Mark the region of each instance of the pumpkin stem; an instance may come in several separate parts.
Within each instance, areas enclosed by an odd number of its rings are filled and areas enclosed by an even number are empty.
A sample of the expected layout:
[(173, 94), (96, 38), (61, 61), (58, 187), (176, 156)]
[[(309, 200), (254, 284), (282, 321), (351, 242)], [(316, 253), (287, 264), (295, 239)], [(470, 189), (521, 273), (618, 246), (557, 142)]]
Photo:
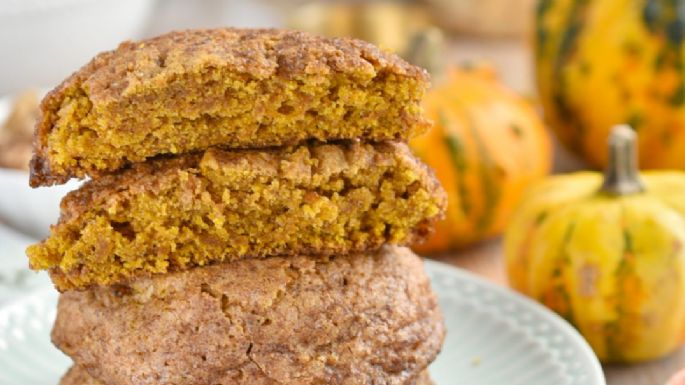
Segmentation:
[(440, 79), (444, 76), (445, 68), (445, 61), (443, 52), (444, 48), (444, 36), (441, 30), (435, 27), (430, 27), (419, 31), (413, 35), (404, 56), (407, 60), (416, 65), (426, 69), (430, 73), (433, 80), (433, 84), (438, 84)]
[(600, 191), (613, 195), (625, 195), (643, 192), (645, 189), (639, 177), (637, 153), (637, 136), (634, 130), (628, 125), (617, 125), (612, 128), (609, 138), (608, 143), (609, 156), (607, 165), (604, 175), (604, 181)]

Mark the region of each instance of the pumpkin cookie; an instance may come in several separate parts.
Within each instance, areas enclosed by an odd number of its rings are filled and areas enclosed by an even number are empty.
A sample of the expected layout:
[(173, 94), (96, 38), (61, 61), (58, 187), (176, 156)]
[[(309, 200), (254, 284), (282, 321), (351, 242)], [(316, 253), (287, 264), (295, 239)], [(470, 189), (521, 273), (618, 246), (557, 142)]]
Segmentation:
[(430, 232), (433, 222), (441, 216), (446, 200), (444, 193), (436, 179), (409, 151), (406, 145), (392, 142), (369, 144), (354, 141), (336, 144), (314, 144), (267, 150), (231, 150), (209, 149), (203, 153), (149, 161), (119, 173), (92, 180), (63, 200), (61, 218), (46, 240), (27, 249), (32, 269), (49, 269), (58, 290), (67, 290), (97, 284), (112, 284), (128, 277), (171, 272), (223, 261), (279, 255), (338, 254), (377, 248), (386, 243), (405, 245), (421, 240)]
[(107, 379), (109, 385), (291, 384), (296, 385), (321, 384), (380, 384), (397, 385), (406, 383), (423, 371), (439, 352), (445, 332), (441, 313), (420, 259), (407, 248), (385, 246), (376, 252), (335, 256), (248, 259), (149, 278), (136, 279), (125, 284), (94, 287), (87, 291), (70, 291), (61, 295), (52, 336), (53, 342), (93, 377)]
[(79, 367), (74, 365), (67, 371), (61, 379), (58, 385), (106, 385), (90, 376), (87, 371)]
[[(62, 378), (58, 385), (105, 385), (105, 384), (93, 378), (83, 369), (77, 366), (72, 366)], [(406, 385), (434, 385), (427, 371), (423, 371), (416, 379), (408, 381)], [(281, 385), (273, 381), (266, 383), (270, 385)]]
[(422, 116), (420, 101), (428, 84), (427, 72), (360, 40), (320, 37), (294, 31), (223, 28), (174, 32), (144, 41), (123, 43), (116, 50), (100, 54), (56, 88), (41, 102), (42, 117), (37, 126), (35, 155), (32, 161), (31, 186), (59, 184), (70, 178), (100, 175), (160, 154), (181, 154), (217, 145), (239, 148), (292, 145), (307, 139), (323, 140), (361, 138), (368, 140), (406, 139), (426, 130), (430, 123)]

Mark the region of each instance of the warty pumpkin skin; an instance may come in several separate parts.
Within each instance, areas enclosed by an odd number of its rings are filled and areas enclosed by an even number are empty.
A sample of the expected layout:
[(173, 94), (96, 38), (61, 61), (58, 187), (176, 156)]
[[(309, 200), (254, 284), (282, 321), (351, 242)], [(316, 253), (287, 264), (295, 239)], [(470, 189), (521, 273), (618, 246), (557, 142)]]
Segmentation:
[(601, 192), (603, 178), (599, 173), (585, 172), (551, 177), (531, 190), (516, 212), (505, 236), (506, 265), (511, 287), (539, 301), (571, 322), (585, 336), (602, 362), (637, 362), (664, 356), (680, 346), (685, 336), (685, 203), (682, 195), (685, 190), (685, 172), (655, 172), (642, 173), (645, 191), (623, 195), (614, 195)]
[(682, 1), (670, 0), (540, 0), (538, 4), (536, 20), (536, 70), (538, 89), (546, 121), (566, 146), (594, 166), (604, 167), (607, 159), (604, 144), (612, 125), (628, 122), (640, 135), (640, 155), (643, 168), (685, 168), (685, 14), (677, 9), (683, 6)]
[(433, 169), (447, 192), (449, 201), (446, 218), (437, 225), (434, 234), (425, 244), (415, 246), (415, 250), (422, 253), (434, 253), (467, 246), (484, 239), (501, 234), (509, 219), (515, 206), (528, 186), (548, 174), (551, 166), (551, 147), (549, 135), (533, 107), (525, 100), (500, 84), (491, 69), (482, 66), (477, 68), (451, 69), (446, 75), (446, 79), (429, 92), (425, 99), (424, 108), (434, 122), (434, 126), (427, 134), (413, 140), (410, 144), (415, 153)]

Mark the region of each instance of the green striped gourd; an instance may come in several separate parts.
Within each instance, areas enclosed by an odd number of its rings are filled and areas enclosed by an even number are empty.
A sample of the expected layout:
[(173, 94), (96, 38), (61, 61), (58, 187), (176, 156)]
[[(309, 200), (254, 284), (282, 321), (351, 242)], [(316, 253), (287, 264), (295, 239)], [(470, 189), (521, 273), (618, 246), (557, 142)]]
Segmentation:
[(644, 168), (685, 168), (685, 0), (542, 0), (538, 3), (536, 21), (536, 62), (537, 84), (547, 123), (556, 132), (562, 143), (596, 167), (604, 167), (607, 159), (604, 145), (611, 126), (623, 123), (631, 125), (640, 135), (639, 151)]
[(546, 175), (549, 171), (551, 160), (550, 140), (545, 128), (533, 107), (525, 100), (499, 83), (491, 68), (481, 66), (476, 68), (453, 68), (447, 71), (446, 76), (428, 94), (425, 101), (425, 110), (435, 123), (434, 127), (425, 135), (414, 140), (410, 143), (415, 153), (433, 168), (448, 194), (449, 203), (446, 218), (436, 226), (436, 232), (426, 243), (415, 247), (418, 252), (433, 253), (466, 246), (478, 241), (500, 234), (507, 223), (514, 207), (530, 184)]
[(552, 176), (532, 188), (516, 211), (505, 235), (506, 264), (510, 286), (544, 304), (572, 323), (587, 340), (601, 361), (632, 363), (659, 358), (679, 348), (685, 338), (685, 201), (685, 173), (680, 171), (648, 171), (638, 174), (635, 156), (635, 133), (627, 126), (618, 126), (611, 134), (608, 168), (604, 177), (598, 172), (581, 172)]

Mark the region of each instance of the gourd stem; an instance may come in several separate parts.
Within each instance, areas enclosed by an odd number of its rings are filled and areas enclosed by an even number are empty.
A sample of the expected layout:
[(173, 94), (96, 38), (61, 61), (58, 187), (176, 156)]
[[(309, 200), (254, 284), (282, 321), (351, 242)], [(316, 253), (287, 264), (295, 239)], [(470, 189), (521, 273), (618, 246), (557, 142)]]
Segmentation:
[(604, 181), (600, 191), (612, 195), (625, 195), (639, 193), (645, 190), (644, 186), (640, 180), (638, 168), (637, 149), (637, 136), (633, 129), (627, 125), (617, 125), (612, 128), (608, 142), (608, 149), (609, 153), (607, 165), (604, 175)]
[(434, 84), (438, 84), (445, 73), (444, 44), (444, 36), (441, 30), (435, 27), (430, 27), (419, 31), (413, 35), (404, 56), (412, 63), (426, 69), (431, 75)]

